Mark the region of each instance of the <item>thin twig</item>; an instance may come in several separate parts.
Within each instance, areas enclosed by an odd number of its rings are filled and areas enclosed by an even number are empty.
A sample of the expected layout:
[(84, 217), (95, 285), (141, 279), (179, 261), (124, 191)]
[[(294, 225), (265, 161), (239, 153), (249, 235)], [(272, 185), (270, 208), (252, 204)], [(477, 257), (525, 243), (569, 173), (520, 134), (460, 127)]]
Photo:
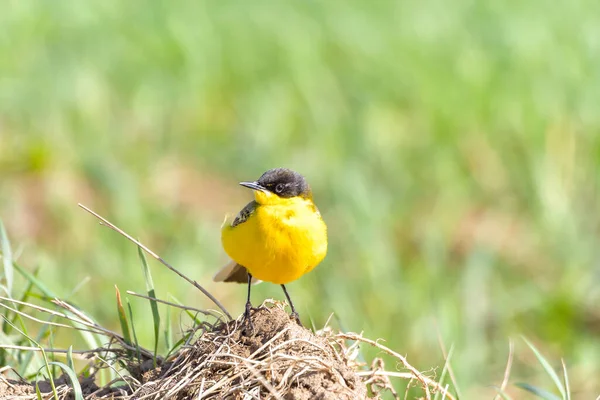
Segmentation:
[(106, 219), (82, 204), (78, 202), (78, 206), (94, 216), (100, 220), (102, 225), (106, 226), (111, 229), (120, 234), (141, 248), (166, 267), (197, 288), (206, 296), (231, 320), (234, 320), (225, 308), (214, 296), (195, 281), (189, 278), (180, 272), (151, 250), (140, 242), (110, 222)]
[(182, 305), (153, 297), (141, 294), (127, 290), (126, 293), (136, 297), (145, 298), (143, 299), (152, 300), (167, 305), (185, 310), (195, 311), (207, 316), (211, 316), (219, 318), (221, 316), (213, 314), (209, 311), (203, 310), (196, 308)]

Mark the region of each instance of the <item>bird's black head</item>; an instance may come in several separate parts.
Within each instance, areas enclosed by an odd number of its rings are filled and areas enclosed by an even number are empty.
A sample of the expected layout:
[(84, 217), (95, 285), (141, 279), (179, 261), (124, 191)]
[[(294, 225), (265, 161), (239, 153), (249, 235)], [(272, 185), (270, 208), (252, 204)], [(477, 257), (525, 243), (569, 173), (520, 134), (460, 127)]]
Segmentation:
[(311, 198), (311, 190), (309, 185), (301, 174), (286, 168), (277, 168), (266, 171), (256, 182), (249, 183), (245, 182), (240, 183), (244, 186), (257, 190), (266, 190), (273, 193), (282, 198), (289, 198), (298, 196), (307, 198)]

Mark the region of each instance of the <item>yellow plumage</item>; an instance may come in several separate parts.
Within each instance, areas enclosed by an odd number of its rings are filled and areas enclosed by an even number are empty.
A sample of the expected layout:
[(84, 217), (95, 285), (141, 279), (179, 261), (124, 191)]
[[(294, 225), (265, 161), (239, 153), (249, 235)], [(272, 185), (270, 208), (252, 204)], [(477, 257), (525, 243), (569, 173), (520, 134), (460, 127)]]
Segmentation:
[(244, 266), (252, 276), (260, 280), (280, 284), (285, 284), (295, 280), (311, 270), (323, 260), (327, 251), (327, 233), (326, 226), (311, 198), (295, 197), (283, 198), (268, 192), (255, 191), (256, 207), (248, 219), (239, 225), (233, 226), (230, 221), (226, 221), (222, 228), (222, 244), (227, 254), (240, 265)]

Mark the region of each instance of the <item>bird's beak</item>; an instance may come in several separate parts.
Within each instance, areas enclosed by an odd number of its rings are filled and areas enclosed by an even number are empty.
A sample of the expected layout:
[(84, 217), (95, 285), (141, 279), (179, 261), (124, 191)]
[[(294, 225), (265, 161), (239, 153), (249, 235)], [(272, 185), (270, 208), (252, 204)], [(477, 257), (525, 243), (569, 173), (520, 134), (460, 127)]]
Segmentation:
[(239, 182), (240, 185), (251, 189), (257, 191), (267, 192), (267, 189), (256, 182)]

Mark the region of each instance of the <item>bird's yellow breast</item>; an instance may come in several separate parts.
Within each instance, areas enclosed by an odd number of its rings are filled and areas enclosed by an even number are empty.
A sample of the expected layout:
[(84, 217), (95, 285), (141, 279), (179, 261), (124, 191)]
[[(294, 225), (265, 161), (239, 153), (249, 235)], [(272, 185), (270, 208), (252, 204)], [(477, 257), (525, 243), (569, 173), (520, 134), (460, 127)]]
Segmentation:
[(247, 268), (251, 275), (258, 279), (278, 284), (285, 284), (297, 279), (311, 270), (323, 260), (327, 251), (327, 232), (325, 224), (312, 200), (300, 197), (280, 198), (268, 193), (256, 192), (257, 206), (245, 222), (233, 226), (227, 220), (222, 229), (222, 243), (227, 254), (239, 264)]

